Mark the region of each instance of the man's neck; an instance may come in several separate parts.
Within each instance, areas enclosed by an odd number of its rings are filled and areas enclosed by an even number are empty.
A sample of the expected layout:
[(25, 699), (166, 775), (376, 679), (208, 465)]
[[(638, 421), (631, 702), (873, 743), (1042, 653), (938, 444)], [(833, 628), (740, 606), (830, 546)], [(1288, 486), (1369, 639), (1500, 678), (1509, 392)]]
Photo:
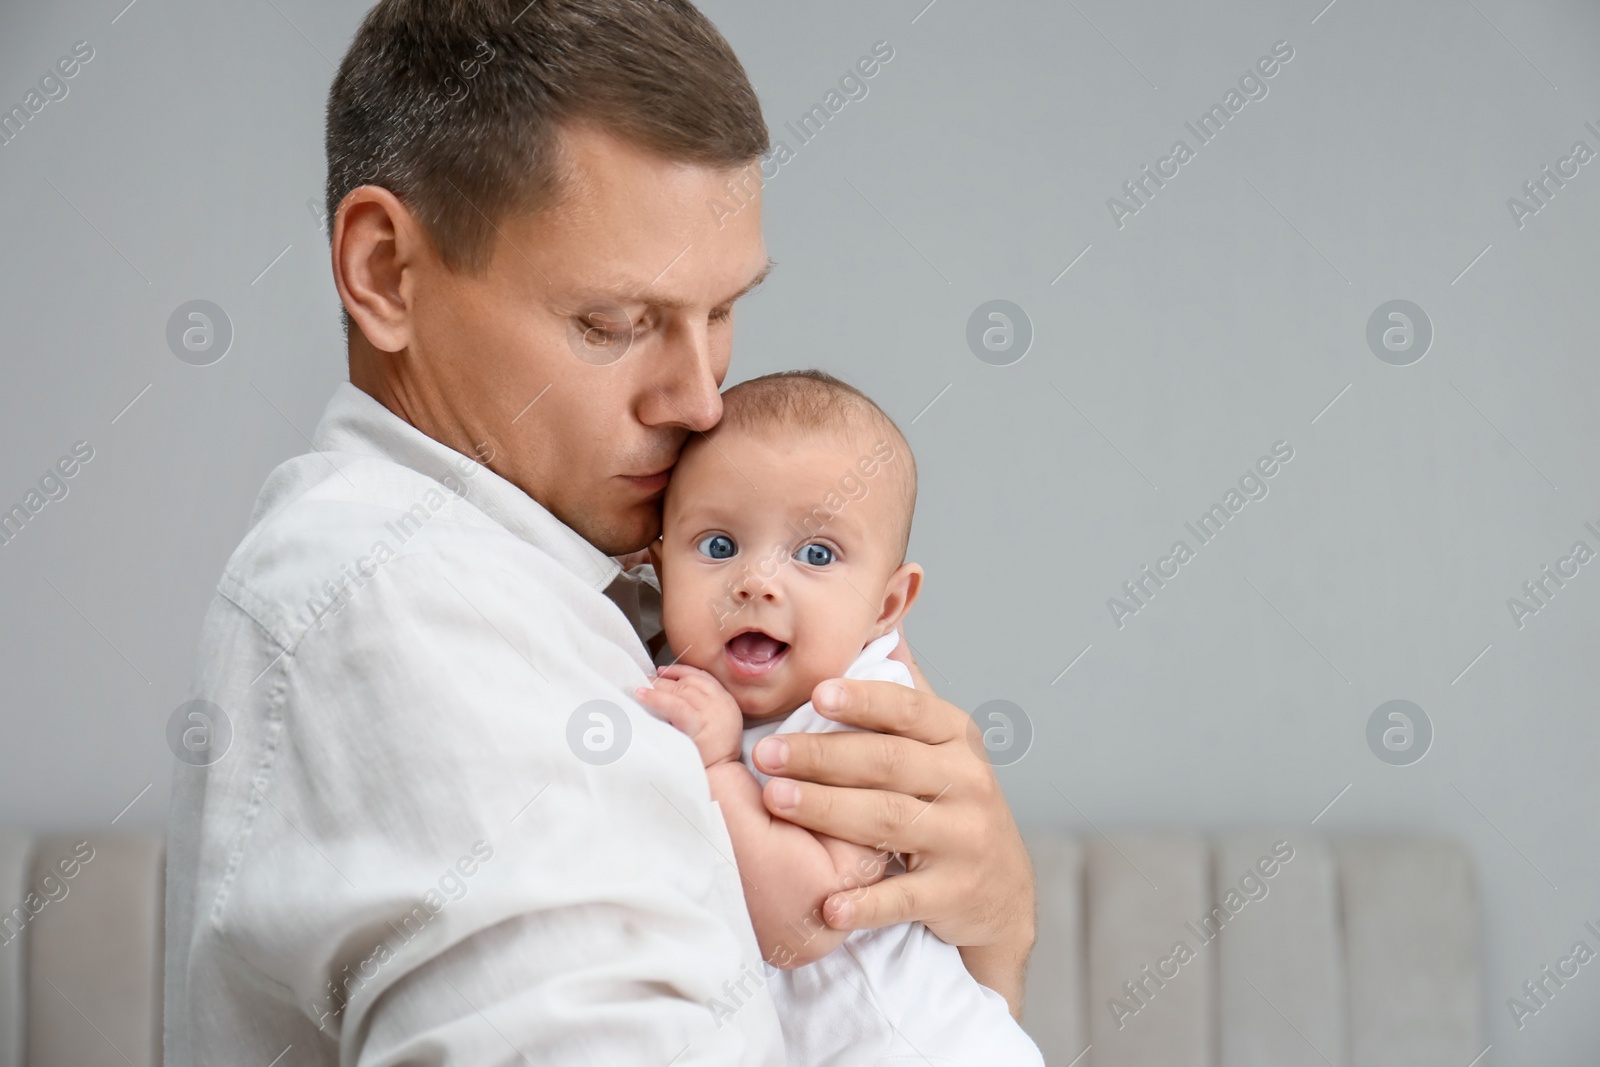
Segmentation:
[(456, 451), (483, 461), (485, 454), (492, 456), (496, 450), (494, 443), (480, 436), (474, 439), (472, 428), (458, 423), (439, 394), (404, 371), (414, 363), (408, 350), (389, 353), (377, 349), (352, 326), (348, 346), (348, 365), (351, 384), (366, 393), (395, 415), (425, 435)]
[(353, 324), (350, 328), (347, 348), (349, 377), (352, 384), (376, 400), (398, 417), (433, 437), (428, 429), (419, 424), (405, 400), (405, 391), (393, 370), (394, 361), (405, 359), (405, 353), (383, 353), (375, 349)]

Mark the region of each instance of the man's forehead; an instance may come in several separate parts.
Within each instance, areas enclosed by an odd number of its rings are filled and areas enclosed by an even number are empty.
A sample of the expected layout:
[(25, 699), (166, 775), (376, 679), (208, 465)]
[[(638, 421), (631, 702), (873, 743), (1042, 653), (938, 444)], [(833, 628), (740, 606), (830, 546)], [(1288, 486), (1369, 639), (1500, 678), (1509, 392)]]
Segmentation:
[(757, 230), (752, 241), (737, 243), (728, 240), (708, 241), (699, 235), (652, 241), (640, 233), (640, 228), (596, 225), (586, 231), (585, 223), (552, 210), (519, 220), (517, 236), (503, 252), (504, 264), (515, 271), (526, 263), (537, 266), (543, 288), (558, 300), (640, 304), (671, 310), (733, 303), (761, 285), (774, 267)]
[[(674, 261), (656, 277), (637, 285), (629, 275), (613, 274), (597, 287), (597, 293), (615, 300), (620, 303), (631, 301), (665, 309), (678, 310), (697, 306), (702, 301), (684, 296), (681, 287), (669, 285), (665, 276), (677, 265)], [(744, 279), (737, 289), (711, 298), (710, 302), (718, 304), (735, 302), (759, 286), (766, 278), (775, 264), (765, 256), (753, 269), (747, 268), (740, 276)]]
[(707, 209), (708, 198), (719, 197), (723, 183), (743, 168), (714, 166), (671, 159), (623, 139), (590, 123), (575, 123), (560, 131), (555, 195), (545, 207), (519, 225), (532, 249), (549, 251), (549, 261), (541, 264), (552, 289), (571, 297), (679, 308), (731, 302), (758, 286), (772, 267), (761, 236), (759, 188), (745, 210), (725, 220)]

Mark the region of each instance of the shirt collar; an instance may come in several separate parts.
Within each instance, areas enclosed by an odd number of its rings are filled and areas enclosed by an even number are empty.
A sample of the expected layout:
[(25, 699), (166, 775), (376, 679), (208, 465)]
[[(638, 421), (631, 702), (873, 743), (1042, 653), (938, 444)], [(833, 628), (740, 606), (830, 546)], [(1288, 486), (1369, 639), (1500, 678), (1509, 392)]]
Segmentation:
[(470, 477), (461, 477), (462, 464), (477, 461), (433, 439), (386, 408), (382, 403), (347, 381), (336, 388), (312, 437), (315, 450), (373, 456), (399, 464), (442, 483), (447, 479), (464, 486), (463, 498), (516, 536), (542, 550), (597, 589), (604, 591), (621, 572), (620, 566), (515, 485), (480, 464)]

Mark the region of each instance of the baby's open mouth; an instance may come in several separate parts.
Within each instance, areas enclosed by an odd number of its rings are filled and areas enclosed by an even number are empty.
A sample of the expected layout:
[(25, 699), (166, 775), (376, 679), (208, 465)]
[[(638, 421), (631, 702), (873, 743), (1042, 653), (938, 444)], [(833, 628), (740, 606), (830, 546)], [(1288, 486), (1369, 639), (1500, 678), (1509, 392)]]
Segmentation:
[(758, 630), (747, 630), (736, 635), (725, 644), (725, 655), (733, 672), (737, 675), (754, 678), (771, 671), (787, 652), (789, 645)]

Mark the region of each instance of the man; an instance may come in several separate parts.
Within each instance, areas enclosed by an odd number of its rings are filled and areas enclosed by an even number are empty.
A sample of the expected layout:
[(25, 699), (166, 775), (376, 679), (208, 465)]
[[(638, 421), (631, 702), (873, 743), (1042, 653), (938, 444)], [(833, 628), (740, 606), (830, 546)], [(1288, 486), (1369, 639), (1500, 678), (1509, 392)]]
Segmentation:
[[(233, 731), (230, 749), (206, 767), (178, 766), (169, 850), (166, 1037), (170, 1064), (269, 1064), (292, 1047), (293, 1064), (782, 1063), (781, 1042), (727, 837), (692, 744), (626, 695), (649, 678), (653, 594), (615, 561), (656, 538), (661, 492), (684, 439), (717, 423), (736, 301), (767, 274), (758, 200), (734, 216), (708, 211), (731, 179), (755, 188), (768, 136), (745, 72), (715, 29), (684, 0), (388, 0), (369, 13), (330, 90), (327, 138), (333, 274), (347, 314), (350, 381), (330, 401), (311, 452), (271, 475), (204, 625), (195, 695), (220, 705)], [(968, 743), (966, 715), (924, 691), (856, 681), (835, 685), (842, 718), (882, 733), (793, 736), (764, 756), (772, 812), (831, 835), (908, 854), (911, 873), (829, 900), (823, 918), (843, 930), (918, 919), (961, 949), (971, 972), (1019, 1007), (1022, 970), (1033, 935), (1032, 886), (1025, 852), (989, 768)]]

